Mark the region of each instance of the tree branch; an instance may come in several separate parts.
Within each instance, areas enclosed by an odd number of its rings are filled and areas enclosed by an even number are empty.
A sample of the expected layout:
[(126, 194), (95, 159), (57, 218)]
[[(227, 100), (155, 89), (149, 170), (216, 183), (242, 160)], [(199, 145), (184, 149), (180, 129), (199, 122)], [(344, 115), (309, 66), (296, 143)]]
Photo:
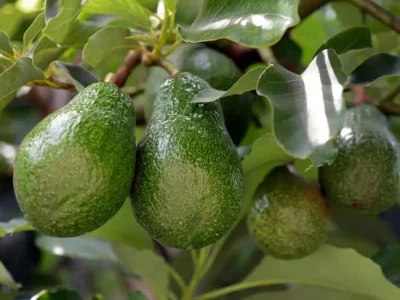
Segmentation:
[(142, 61), (143, 56), (141, 51), (137, 50), (131, 50), (128, 54), (124, 61), (115, 74), (110, 74), (110, 76), (107, 76), (106, 81), (111, 82), (115, 84), (119, 87), (120, 87), (124, 86), (128, 78), (132, 72), (134, 68), (138, 66)]
[(387, 26), (400, 33), (400, 18), (394, 15), (389, 11), (380, 6), (371, 0), (345, 0), (347, 1), (355, 6), (359, 8), (379, 21)]

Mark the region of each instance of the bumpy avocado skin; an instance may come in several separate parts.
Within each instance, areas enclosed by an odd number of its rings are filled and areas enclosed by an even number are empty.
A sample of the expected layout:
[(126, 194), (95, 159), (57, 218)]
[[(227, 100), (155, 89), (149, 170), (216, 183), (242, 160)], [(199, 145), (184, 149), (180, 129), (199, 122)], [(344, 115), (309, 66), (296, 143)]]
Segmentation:
[(198, 77), (188, 73), (182, 73), (164, 82), (154, 104), (154, 110), (145, 135), (138, 145), (136, 172), (131, 194), (134, 213), (137, 220), (154, 239), (167, 246), (184, 249), (200, 248), (213, 243), (222, 237), (233, 225), (240, 213), (244, 195), (244, 186), (243, 171), (240, 159), (224, 125), (220, 104), (217, 102), (200, 104), (192, 102), (194, 96), (208, 84)]
[[(221, 90), (227, 90), (240, 78), (242, 74), (233, 61), (220, 52), (206, 47), (202, 45), (184, 44), (178, 48), (168, 59), (182, 72), (186, 72), (191, 73), (201, 78), (209, 83), (213, 88)], [(220, 100), (227, 129), (235, 145), (239, 145), (247, 132), (252, 116), (252, 105), (254, 98), (253, 93), (246, 93), (242, 95), (235, 95), (224, 98)], [(155, 98), (161, 84), (168, 78), (168, 74), (162, 68), (156, 67), (151, 70), (146, 89), (146, 95), (145, 116), (148, 121), (152, 113), (152, 109)], [(221, 68), (226, 71), (221, 73)]]
[(306, 256), (317, 250), (321, 244), (325, 242), (327, 238), (329, 226), (329, 213), (326, 206), (324, 198), (316, 187), (298, 175), (290, 171), (285, 167), (277, 167), (270, 172), (264, 179), (255, 192), (253, 205), (247, 217), (247, 221), (249, 232), (265, 252), (274, 257), (285, 260), (296, 259)]
[(110, 83), (95, 83), (81, 92), (67, 105), (44, 119), (27, 135), (20, 147), (14, 166), (14, 186), (19, 205), (28, 221), (40, 232), (48, 236), (67, 237), (78, 236), (98, 228), (108, 220), (120, 209), (128, 195), (133, 178), (136, 152), (135, 139), (135, 109), (129, 97), (121, 93), (117, 87)]
[(376, 108), (370, 105), (364, 104), (350, 109), (346, 112), (345, 122), (339, 137), (339, 146), (337, 158), (332, 164), (319, 168), (319, 182), (329, 202), (335, 205), (345, 207), (352, 207), (363, 213), (374, 215), (386, 210), (400, 199), (400, 159), (396, 139), (390, 131), (385, 118)]

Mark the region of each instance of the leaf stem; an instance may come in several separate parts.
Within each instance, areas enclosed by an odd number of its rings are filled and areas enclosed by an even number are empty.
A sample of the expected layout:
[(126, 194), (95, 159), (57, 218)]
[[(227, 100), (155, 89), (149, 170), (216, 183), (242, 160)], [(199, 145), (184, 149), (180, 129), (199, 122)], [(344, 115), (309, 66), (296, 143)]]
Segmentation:
[(164, 19), (162, 23), (162, 25), (160, 37), (158, 42), (155, 46), (153, 50), (153, 57), (154, 57), (158, 58), (161, 54), (162, 49), (164, 46), (166, 42), (168, 34), (169, 13), (168, 9), (165, 7), (165, 3), (164, 5)]
[(171, 276), (177, 283), (182, 291), (184, 291), (186, 289), (186, 285), (182, 277), (181, 276), (171, 265), (167, 264), (168, 265), (168, 269)]
[(47, 79), (48, 80), (37, 80), (31, 81), (26, 85), (31, 87), (36, 86), (45, 86), (56, 89), (63, 89), (67, 90), (71, 92), (76, 92), (76, 89), (74, 85), (73, 84), (65, 83)]
[(346, 0), (351, 3), (376, 19), (385, 25), (400, 33), (400, 18), (393, 14), (389, 11), (385, 9), (371, 0)]
[(168, 72), (170, 76), (174, 76), (178, 74), (179, 72), (179, 71), (173, 64), (168, 61), (164, 59), (159, 59), (155, 61), (154, 61), (153, 65), (159, 66), (160, 67), (164, 69)]
[(163, 55), (165, 57), (166, 57), (176, 50), (176, 49), (182, 42), (182, 40), (178, 39), (177, 39), (171, 46)]

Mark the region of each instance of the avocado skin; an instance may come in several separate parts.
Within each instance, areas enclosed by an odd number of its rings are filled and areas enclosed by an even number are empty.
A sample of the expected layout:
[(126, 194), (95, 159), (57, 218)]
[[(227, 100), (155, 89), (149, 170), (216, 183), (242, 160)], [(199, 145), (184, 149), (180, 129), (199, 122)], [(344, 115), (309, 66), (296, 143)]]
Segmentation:
[(133, 211), (137, 220), (154, 239), (167, 246), (184, 249), (201, 248), (215, 242), (228, 232), (240, 214), (244, 193), (244, 184), (243, 171), (240, 159), (224, 125), (221, 108), (219, 102), (205, 103), (195, 103), (191, 101), (199, 91), (208, 86), (206, 82), (198, 77), (188, 73), (182, 73), (164, 82), (154, 104), (154, 109), (145, 135), (138, 145), (136, 172), (131, 194)]
[(385, 117), (378, 109), (371, 105), (363, 104), (350, 109), (346, 113), (344, 126), (340, 133), (337, 157), (333, 163), (319, 168), (319, 182), (329, 202), (336, 206), (351, 207), (363, 213), (374, 215), (386, 210), (400, 199), (400, 164), (397, 141), (390, 131)]
[[(167, 58), (182, 72), (192, 73), (206, 81), (214, 88), (220, 90), (227, 90), (241, 77), (242, 73), (231, 59), (218, 51), (208, 48), (203, 45), (183, 44), (177, 50)], [(235, 95), (223, 98), (220, 100), (227, 129), (235, 145), (239, 145), (247, 132), (252, 116), (252, 105), (255, 95), (249, 92), (241, 95)], [(145, 106), (145, 116), (148, 121), (152, 113), (152, 106), (158, 90), (162, 83), (168, 78), (168, 73), (159, 67), (155, 67), (151, 70), (146, 87), (146, 94), (147, 100)], [(221, 77), (221, 65), (227, 71)]]
[(329, 227), (329, 213), (324, 200), (317, 187), (313, 185), (303, 178), (284, 167), (277, 167), (270, 172), (264, 179), (255, 192), (253, 204), (247, 218), (247, 222), (250, 235), (254, 238), (264, 251), (270, 255), (283, 260), (297, 259), (309, 255), (318, 249), (320, 245), (326, 241)]
[(111, 218), (121, 207), (128, 196), (134, 173), (136, 147), (135, 142), (135, 109), (129, 97), (121, 93), (117, 87), (110, 83), (95, 83), (84, 90), (65, 106), (42, 120), (26, 137), (19, 148), (14, 167), (14, 186), (19, 205), (27, 220), (40, 232), (48, 236), (67, 237), (78, 236), (98, 228)]

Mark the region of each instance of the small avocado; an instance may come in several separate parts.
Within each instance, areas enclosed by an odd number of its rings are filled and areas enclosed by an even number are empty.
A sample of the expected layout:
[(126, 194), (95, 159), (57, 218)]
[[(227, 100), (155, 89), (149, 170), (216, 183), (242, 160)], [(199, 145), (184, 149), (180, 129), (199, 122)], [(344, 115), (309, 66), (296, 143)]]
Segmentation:
[(363, 213), (374, 215), (386, 210), (396, 202), (400, 200), (400, 160), (397, 141), (389, 129), (385, 116), (374, 106), (367, 104), (363, 104), (352, 108), (346, 112), (344, 125), (339, 136), (337, 157), (331, 165), (326, 165), (319, 168), (319, 183), (329, 202), (335, 205), (345, 207), (351, 207)]
[(133, 210), (137, 220), (154, 239), (167, 246), (184, 249), (201, 248), (215, 242), (228, 232), (240, 214), (244, 195), (244, 181), (241, 161), (224, 125), (221, 107), (218, 101), (210, 103), (194, 103), (193, 99), (198, 92), (209, 86), (203, 79), (189, 73), (182, 73), (166, 81), (162, 86), (155, 101), (153, 112), (144, 137), (138, 144), (136, 172), (131, 194)]
[(131, 99), (125, 95), (112, 83), (94, 83), (82, 91), (67, 105), (45, 118), (26, 136), (19, 149), (14, 166), (14, 186), (19, 205), (26, 218), (33, 227), (45, 235), (60, 237), (78, 236), (98, 228), (111, 218), (121, 207), (128, 196), (134, 173), (136, 147), (135, 142), (135, 111)]
[(274, 168), (264, 179), (256, 190), (252, 207), (248, 214), (247, 221), (249, 232), (266, 253), (277, 258), (286, 260), (304, 257), (314, 252), (326, 241), (328, 233), (330, 221), (329, 213), (323, 197), (316, 186), (312, 184), (292, 170), (282, 166)]
[[(183, 44), (167, 58), (182, 72), (192, 73), (206, 81), (214, 88), (220, 90), (227, 90), (241, 77), (242, 73), (231, 59), (217, 51), (198, 44)], [(252, 105), (255, 95), (249, 92), (241, 95), (235, 95), (220, 99), (227, 129), (235, 145), (239, 145), (247, 132), (252, 116)], [(151, 70), (146, 87), (146, 95), (147, 99), (145, 107), (145, 116), (149, 121), (152, 111), (153, 103), (160, 86), (168, 77), (167, 72), (159, 67), (155, 67)]]

